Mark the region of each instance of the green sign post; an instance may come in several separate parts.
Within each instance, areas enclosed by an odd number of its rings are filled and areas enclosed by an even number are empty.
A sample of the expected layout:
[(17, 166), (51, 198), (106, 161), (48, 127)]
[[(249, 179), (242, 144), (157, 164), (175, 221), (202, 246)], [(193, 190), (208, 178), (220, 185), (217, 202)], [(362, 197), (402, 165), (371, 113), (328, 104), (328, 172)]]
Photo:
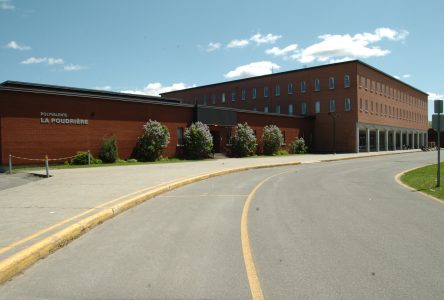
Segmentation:
[(441, 121), (440, 123), (441, 116), (440, 116), (443, 112), (443, 100), (435, 100), (434, 103), (434, 112), (438, 115), (437, 119), (437, 133), (438, 137), (437, 138), (438, 156), (437, 175), (437, 187), (440, 187), (440, 152), (441, 146), (440, 142), (441, 128)]

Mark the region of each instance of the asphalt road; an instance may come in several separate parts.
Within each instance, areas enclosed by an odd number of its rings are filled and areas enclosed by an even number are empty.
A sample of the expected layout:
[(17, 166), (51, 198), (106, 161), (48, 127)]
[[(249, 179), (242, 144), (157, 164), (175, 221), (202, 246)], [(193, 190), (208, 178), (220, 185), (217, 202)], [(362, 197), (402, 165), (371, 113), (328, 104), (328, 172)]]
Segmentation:
[(215, 178), (179, 189), (155, 198), (101, 225), (64, 248), (38, 263), (21, 275), (0, 287), (0, 299), (250, 299), (251, 295), (244, 259), (240, 228), (243, 209), (247, 197), (262, 180), (267, 179), (252, 198), (248, 218), (249, 240), (260, 286), (265, 299), (444, 299), (444, 205), (398, 185), (393, 177), (402, 170), (434, 162), (436, 153), (432, 152), (379, 157), (248, 171)]

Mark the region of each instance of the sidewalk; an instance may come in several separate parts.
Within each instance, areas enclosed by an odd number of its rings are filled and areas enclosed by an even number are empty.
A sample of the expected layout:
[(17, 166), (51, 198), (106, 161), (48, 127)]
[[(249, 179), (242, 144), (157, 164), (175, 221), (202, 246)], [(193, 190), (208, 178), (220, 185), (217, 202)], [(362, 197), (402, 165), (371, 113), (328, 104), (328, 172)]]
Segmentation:
[(216, 171), (220, 171), (249, 166), (258, 166), (266, 164), (299, 163), (312, 163), (324, 161), (346, 159), (379, 155), (416, 152), (421, 150), (393, 151), (387, 152), (350, 154), (304, 155), (273, 157), (259, 157), (236, 159), (220, 159), (192, 162), (114, 167), (50, 170), (51, 177), (0, 191), (0, 262), (20, 251), (77, 222), (128, 199), (151, 190), (175, 181)]

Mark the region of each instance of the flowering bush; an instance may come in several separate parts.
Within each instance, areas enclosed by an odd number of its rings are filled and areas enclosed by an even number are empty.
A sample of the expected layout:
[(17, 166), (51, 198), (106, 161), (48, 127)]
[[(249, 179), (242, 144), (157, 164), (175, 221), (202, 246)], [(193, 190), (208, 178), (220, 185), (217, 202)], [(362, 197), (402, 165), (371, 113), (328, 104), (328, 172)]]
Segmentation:
[(272, 155), (276, 153), (280, 148), (283, 142), (283, 136), (279, 128), (275, 125), (269, 125), (264, 127), (264, 131), (262, 137), (263, 147), (263, 151), (265, 155)]
[(132, 157), (140, 161), (153, 161), (158, 160), (161, 156), (163, 149), (166, 148), (169, 143), (170, 139), (170, 135), (167, 127), (159, 122), (157, 121), (153, 121), (150, 119), (147, 123), (143, 125), (143, 130), (142, 134), (138, 139), (135, 149), (134, 148)]
[(209, 157), (212, 152), (213, 146), (213, 139), (208, 126), (200, 122), (192, 123), (191, 126), (185, 129), (184, 135), (184, 139), (185, 153), (188, 159), (200, 159)]
[(247, 122), (243, 124), (238, 124), (236, 127), (235, 133), (232, 139), (232, 145), (231, 152), (232, 156), (238, 157), (242, 157), (249, 156), (254, 154), (257, 146), (256, 139), (254, 132), (248, 125)]
[(307, 153), (308, 149), (308, 148), (305, 143), (305, 140), (302, 138), (296, 138), (290, 145), (289, 149), (290, 153), (297, 154), (302, 154)]

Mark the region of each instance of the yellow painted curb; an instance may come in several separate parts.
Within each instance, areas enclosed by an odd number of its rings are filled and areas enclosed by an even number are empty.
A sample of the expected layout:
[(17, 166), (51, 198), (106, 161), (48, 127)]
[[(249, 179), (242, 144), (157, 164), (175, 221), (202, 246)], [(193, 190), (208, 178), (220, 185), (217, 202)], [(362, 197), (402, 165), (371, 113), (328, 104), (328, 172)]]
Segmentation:
[(228, 169), (196, 176), (177, 181), (154, 189), (124, 201), (109, 208), (106, 208), (97, 213), (79, 221), (63, 229), (0, 262), (0, 284), (4, 283), (34, 264), (38, 260), (46, 257), (52, 253), (63, 247), (89, 230), (123, 212), (156, 196), (174, 189), (190, 184), (210, 178), (248, 170), (266, 168), (285, 166), (299, 165), (301, 162), (291, 162), (287, 163), (281, 163), (257, 165)]

